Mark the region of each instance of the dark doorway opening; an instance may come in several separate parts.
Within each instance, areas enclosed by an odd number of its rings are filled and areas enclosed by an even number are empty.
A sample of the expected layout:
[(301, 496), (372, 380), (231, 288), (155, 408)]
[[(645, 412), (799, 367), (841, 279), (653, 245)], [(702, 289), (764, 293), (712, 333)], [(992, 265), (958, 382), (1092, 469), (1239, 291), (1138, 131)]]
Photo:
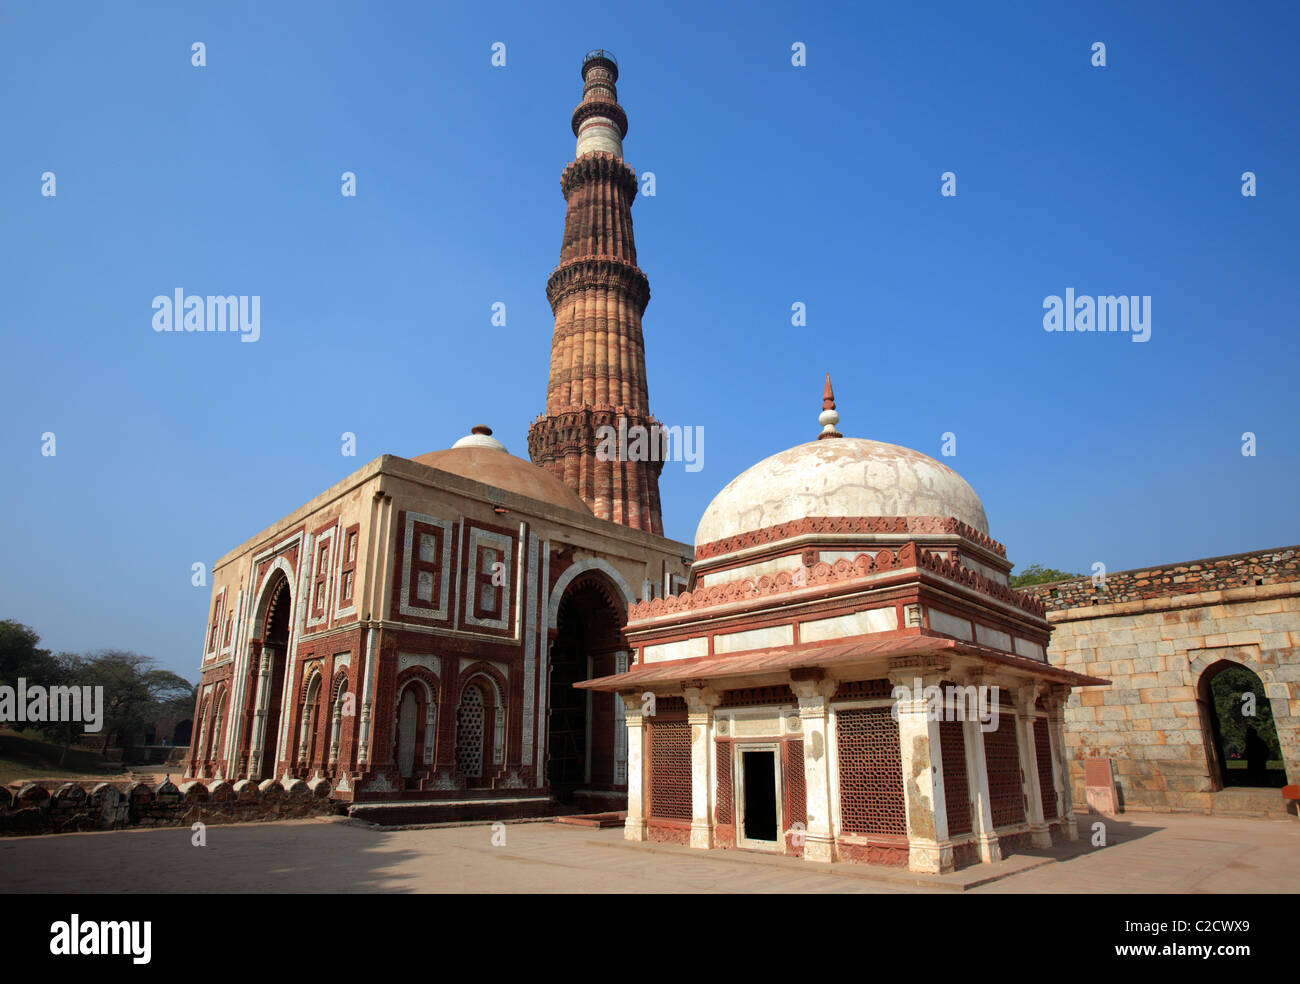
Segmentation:
[(747, 751), (742, 753), (744, 796), (744, 838), (750, 840), (773, 842), (777, 840), (777, 812), (775, 778), (776, 753), (770, 751)]
[(581, 790), (615, 790), (616, 783), (614, 695), (576, 690), (574, 683), (616, 673), (616, 654), (627, 647), (621, 630), (625, 619), (615, 592), (598, 573), (581, 574), (565, 592), (558, 611), (556, 639), (551, 646), (546, 776), (552, 795), (561, 802), (574, 803)]
[(276, 756), (287, 652), (289, 636), (291, 597), (287, 580), (281, 574), (281, 583), (271, 604), (264, 636), (264, 648), (272, 652), (266, 709), (261, 768), (261, 778), (274, 778), (277, 774)]
[(1235, 787), (1279, 788), (1286, 785), (1286, 774), (1271, 705), (1259, 676), (1242, 664), (1223, 659), (1206, 669), (1198, 684), (1197, 697), (1204, 731), (1208, 742), (1207, 755), (1216, 788)]

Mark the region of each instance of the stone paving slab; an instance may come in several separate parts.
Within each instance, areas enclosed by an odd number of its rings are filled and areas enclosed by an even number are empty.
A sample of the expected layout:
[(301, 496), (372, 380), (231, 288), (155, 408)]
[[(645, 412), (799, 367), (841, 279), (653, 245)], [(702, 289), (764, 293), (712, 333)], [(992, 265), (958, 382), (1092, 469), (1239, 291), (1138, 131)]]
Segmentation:
[[(817, 866), (801, 861), (736, 851), (712, 852), (624, 842), (620, 829), (599, 830), (538, 822), (505, 824), (505, 845), (495, 846), (491, 824), (384, 831), (333, 818), (207, 827), (207, 847), (193, 847), (189, 828), (130, 830), (3, 839), (0, 843), (0, 882), (7, 892), (208, 893), (683, 893), (990, 893), (1293, 893), (1300, 889), (1300, 822), (1145, 814), (1106, 821), (1108, 847), (1093, 849), (1088, 841), (1011, 858), (1004, 865), (1025, 865), (995, 880), (963, 885), (962, 877), (988, 879), (996, 866), (968, 869), (951, 882), (961, 890), (904, 873), (849, 865)], [(1087, 836), (1093, 818), (1082, 817), (1079, 832)]]
[[(710, 858), (750, 866), (759, 865), (782, 869), (791, 874), (818, 873), (834, 878), (854, 878), (896, 886), (903, 886), (937, 892), (962, 892), (1042, 866), (1055, 863), (1056, 857), (1025, 854), (1017, 854), (996, 863), (971, 866), (947, 875), (933, 875), (886, 867), (855, 864), (813, 864), (796, 858), (756, 851), (731, 849), (711, 852)], [(610, 844), (592, 841), (592, 847), (616, 848), (688, 858), (699, 857), (702, 852), (682, 845), (623, 841)]]

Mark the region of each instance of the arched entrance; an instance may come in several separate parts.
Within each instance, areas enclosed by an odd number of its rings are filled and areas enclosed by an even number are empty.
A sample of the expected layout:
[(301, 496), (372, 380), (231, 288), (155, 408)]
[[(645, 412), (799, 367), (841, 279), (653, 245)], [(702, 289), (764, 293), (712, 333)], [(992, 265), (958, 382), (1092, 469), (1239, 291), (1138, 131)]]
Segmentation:
[(413, 777), (415, 761), (415, 744), (418, 714), (418, 701), (414, 686), (408, 685), (404, 690), (399, 706), (397, 730), (398, 738), (397, 758), (400, 775), (405, 778)]
[(290, 628), (291, 596), (288, 579), (278, 573), (279, 581), (268, 607), (263, 638), (263, 658), (269, 662), (269, 676), (266, 682), (266, 690), (262, 706), (265, 712), (259, 778), (271, 778), (276, 775), (277, 751)]
[(592, 570), (577, 577), (564, 593), (557, 613), (557, 634), (550, 653), (550, 681), (548, 699), (547, 780), (553, 795), (565, 803), (588, 799), (591, 791), (613, 792), (626, 786), (626, 745), (620, 706), (613, 694), (584, 692), (573, 687), (577, 682), (618, 672), (628, 650), (622, 630), (627, 616), (618, 592), (603, 574)]
[(312, 778), (321, 765), (319, 743), (320, 728), (323, 715), (323, 698), (324, 688), (322, 675), (318, 669), (311, 672), (306, 688), (300, 715), (301, 724), (298, 757), (299, 768), (303, 778)]
[(1286, 784), (1286, 774), (1271, 703), (1259, 676), (1245, 665), (1229, 660), (1222, 660), (1206, 668), (1198, 683), (1197, 697), (1214, 787), (1280, 787)]

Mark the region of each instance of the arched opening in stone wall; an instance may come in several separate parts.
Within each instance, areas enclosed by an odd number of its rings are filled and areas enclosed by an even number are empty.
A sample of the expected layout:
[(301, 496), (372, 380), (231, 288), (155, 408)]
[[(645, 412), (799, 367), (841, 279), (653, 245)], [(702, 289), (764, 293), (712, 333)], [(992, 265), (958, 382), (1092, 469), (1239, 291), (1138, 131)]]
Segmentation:
[(172, 742), (173, 746), (187, 746), (191, 743), (192, 729), (192, 719), (187, 718), (177, 722), (173, 731)]
[(322, 674), (317, 670), (311, 673), (306, 687), (300, 715), (300, 730), (298, 756), (301, 778), (312, 778), (316, 769), (321, 766), (318, 747), (319, 743), (321, 720), (323, 716), (323, 694), (324, 690)]
[(402, 697), (398, 698), (398, 734), (396, 734), (396, 759), (398, 770), (403, 779), (410, 779), (415, 773), (415, 755), (416, 733), (420, 727), (420, 700), (419, 687), (411, 680), (402, 690)]
[(487, 751), (493, 744), (497, 716), (502, 710), (495, 706), (494, 691), (482, 678), (476, 677), (463, 687), (456, 714), (456, 742), (455, 751), (457, 768), (470, 789), (489, 785), (493, 769)]
[(276, 776), (277, 752), (285, 672), (290, 631), (291, 594), (287, 578), (277, 571), (280, 581), (269, 604), (263, 636), (263, 652), (270, 654), (270, 675), (267, 681), (267, 690), (263, 707), (265, 711), (260, 778), (271, 778)]
[(204, 743), (206, 747), (203, 754), (204, 775), (211, 776), (215, 775), (215, 768), (221, 756), (221, 750), (228, 695), (224, 685), (219, 685), (214, 696), (210, 714), (211, 720)]
[[(565, 592), (557, 612), (557, 635), (550, 651), (550, 677), (548, 697), (547, 781), (554, 796), (564, 802), (574, 802), (590, 791), (617, 792), (626, 788), (626, 736), (621, 703), (614, 694), (585, 692), (574, 687), (577, 682), (626, 670), (627, 644), (622, 629), (627, 617), (618, 591), (603, 574), (592, 570), (577, 577)], [(619, 808), (620, 803), (592, 803), (585, 805)]]
[[(340, 772), (348, 772), (352, 766), (349, 760), (340, 764), (340, 756), (343, 743), (344, 711), (349, 699), (347, 674), (340, 673), (336, 677), (333, 687), (330, 740), (328, 754), (329, 776), (335, 779)], [(355, 716), (350, 716), (348, 720), (355, 720)]]
[(1237, 787), (1277, 788), (1286, 784), (1287, 779), (1271, 703), (1265, 693), (1263, 683), (1258, 675), (1246, 666), (1231, 660), (1221, 660), (1205, 669), (1198, 683), (1197, 699), (1214, 788)]

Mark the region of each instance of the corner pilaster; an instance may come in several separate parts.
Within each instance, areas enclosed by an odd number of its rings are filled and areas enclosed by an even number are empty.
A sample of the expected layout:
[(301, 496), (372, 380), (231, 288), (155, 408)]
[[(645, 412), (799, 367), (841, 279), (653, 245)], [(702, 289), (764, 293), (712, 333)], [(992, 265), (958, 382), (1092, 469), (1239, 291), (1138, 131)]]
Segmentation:
[(1063, 834), (1066, 840), (1074, 841), (1078, 839), (1077, 819), (1073, 808), (1072, 795), (1069, 777), (1069, 768), (1064, 729), (1064, 709), (1070, 693), (1070, 687), (1054, 683), (1042, 701), (1046, 710), (1054, 771), (1054, 783), (1058, 800), (1058, 813), (1061, 819)]
[(904, 787), (907, 834), (909, 845), (909, 870), (928, 873), (948, 873), (955, 869), (952, 845), (949, 836), (942, 769), (940, 724), (945, 708), (941, 682), (950, 671), (949, 667), (904, 667), (891, 667), (889, 678), (893, 686), (894, 708), (897, 715)]
[(1037, 848), (1051, 847), (1050, 832), (1043, 814), (1034, 732), (1035, 703), (1038, 693), (1038, 684), (1031, 682), (1016, 687), (1014, 691), (1014, 703), (1016, 718), (1016, 731), (1022, 781), (1022, 793), (1025, 799), (1027, 821), (1029, 825), (1032, 845)]
[(790, 686), (798, 699), (803, 742), (806, 801), (806, 824), (803, 857), (806, 861), (829, 863), (835, 860), (829, 745), (829, 713), (828, 702), (838, 686), (838, 681), (827, 679), (791, 679)]
[(688, 711), (687, 718), (691, 735), (692, 781), (692, 816), (690, 834), (691, 848), (712, 849), (715, 840), (712, 819), (712, 801), (714, 794), (714, 765), (712, 728), (714, 708), (720, 703), (721, 696), (706, 686), (699, 685), (682, 688)]
[(641, 695), (634, 692), (617, 694), (623, 703), (627, 733), (627, 816), (625, 822), (625, 839), (633, 841), (644, 841), (647, 837), (647, 827), (644, 811), (644, 742), (645, 734)]

